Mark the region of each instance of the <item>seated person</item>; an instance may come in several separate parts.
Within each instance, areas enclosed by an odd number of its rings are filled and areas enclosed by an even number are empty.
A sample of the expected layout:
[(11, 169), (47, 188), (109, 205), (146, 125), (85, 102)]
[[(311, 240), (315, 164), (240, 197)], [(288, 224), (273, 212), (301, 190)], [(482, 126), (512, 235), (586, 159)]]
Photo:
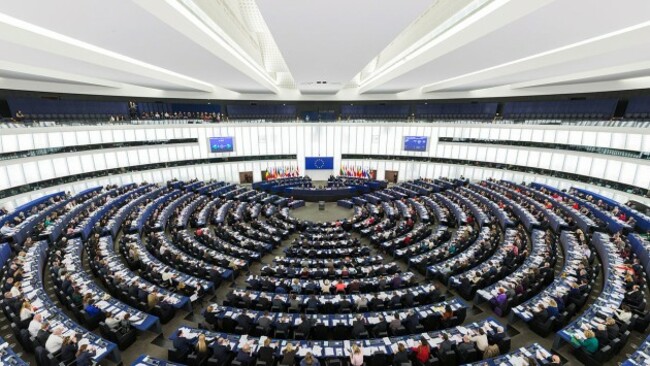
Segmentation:
[(300, 361), (300, 366), (320, 366), (320, 364), (317, 358), (313, 356), (312, 352), (307, 352), (304, 358)]
[(93, 365), (92, 359), (95, 355), (95, 350), (90, 348), (87, 344), (82, 344), (79, 348), (77, 353), (75, 365), (78, 366), (89, 366)]
[(84, 308), (84, 310), (88, 316), (92, 319), (100, 319), (104, 317), (104, 316), (101, 310), (95, 305), (95, 301), (92, 299), (90, 299), (87, 304)]
[(420, 343), (415, 347), (411, 348), (411, 350), (414, 354), (415, 359), (421, 363), (424, 364), (427, 362), (430, 356), (430, 347), (426, 339), (427, 338), (421, 337), (420, 339)]
[(173, 346), (176, 351), (182, 354), (187, 354), (191, 348), (191, 341), (187, 338), (184, 335), (183, 331), (179, 329), (176, 335), (176, 337), (173, 341)]
[(275, 348), (271, 346), (271, 340), (270, 338), (266, 338), (263, 345), (258, 351), (258, 361), (261, 361), (266, 362), (267, 365), (273, 365), (275, 361)]
[(583, 331), (583, 337), (577, 337), (573, 336), (571, 339), (571, 343), (576, 347), (582, 349), (588, 353), (591, 354), (595, 353), (598, 349), (599, 345), (598, 340), (595, 336), (595, 334), (592, 330), (588, 329)]
[(252, 354), (251, 346), (247, 343), (240, 348), (240, 349), (235, 359), (239, 362), (244, 366), (252, 366), (254, 361)]
[(198, 338), (197, 343), (195, 346), (195, 351), (197, 358), (198, 361), (200, 362), (210, 356), (210, 350), (206, 341), (206, 339), (205, 334), (199, 334)]
[(457, 346), (457, 351), (459, 355), (467, 355), (467, 353), (475, 349), (475, 344), (471, 341), (471, 337), (468, 335), (464, 335), (463, 338), (463, 342), (459, 343)]
[(53, 330), (52, 334), (49, 335), (45, 344), (45, 348), (49, 353), (53, 354), (61, 350), (63, 344), (63, 340), (62, 336), (61, 336), (63, 332), (62, 328), (58, 327)]
[(398, 342), (398, 348), (397, 352), (393, 356), (393, 366), (401, 366), (403, 362), (404, 363), (408, 363), (409, 362), (408, 353), (404, 344), (404, 343), (400, 342), (399, 344)]
[(643, 305), (644, 296), (639, 287), (639, 285), (633, 285), (632, 290), (626, 293), (623, 300), (626, 304), (636, 308), (641, 307), (642, 303)]
[(533, 321), (537, 322), (541, 324), (545, 323), (549, 318), (548, 312), (546, 310), (543, 304), (542, 305), (541, 303), (537, 305), (537, 309), (532, 312), (533, 314)]
[(225, 361), (230, 359), (231, 355), (231, 349), (230, 351), (228, 340), (224, 338), (218, 338), (212, 346), (212, 358), (215, 358), (220, 361)]

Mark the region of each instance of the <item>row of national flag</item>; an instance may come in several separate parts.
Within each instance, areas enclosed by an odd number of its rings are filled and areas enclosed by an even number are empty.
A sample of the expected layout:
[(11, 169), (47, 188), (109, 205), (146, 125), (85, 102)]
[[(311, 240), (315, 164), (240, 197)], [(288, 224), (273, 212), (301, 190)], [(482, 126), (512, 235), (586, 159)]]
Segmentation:
[(366, 178), (371, 179), (371, 173), (369, 168), (364, 168), (360, 166), (354, 166), (342, 165), (340, 169), (340, 176), (352, 177), (361, 178)]
[(287, 166), (283, 167), (274, 167), (268, 168), (265, 174), (265, 180), (269, 180), (281, 178), (294, 177), (299, 177), (300, 175), (299, 168), (296, 166)]

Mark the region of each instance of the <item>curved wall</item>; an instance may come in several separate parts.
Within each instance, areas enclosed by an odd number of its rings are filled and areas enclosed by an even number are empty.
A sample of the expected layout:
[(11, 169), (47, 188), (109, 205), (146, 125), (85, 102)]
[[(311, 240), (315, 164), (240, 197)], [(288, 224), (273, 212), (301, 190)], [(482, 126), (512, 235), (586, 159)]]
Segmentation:
[[(135, 126), (121, 125), (96, 127), (92, 126), (10, 129), (3, 130), (0, 136), (0, 153), (54, 147), (132, 141), (196, 138), (198, 142), (175, 145), (154, 145), (53, 154), (0, 161), (0, 190), (64, 176), (145, 164), (181, 161), (188, 166), (122, 174), (119, 182), (142, 181), (161, 181), (175, 177), (181, 179), (200, 178), (239, 182), (238, 171), (253, 171), (255, 181), (261, 180), (261, 170), (277, 166), (297, 165), (304, 174), (304, 156), (334, 156), (334, 171), (307, 171), (317, 181), (337, 172), (342, 164), (358, 165), (377, 170), (378, 178), (383, 179), (385, 170), (397, 170), (401, 180), (423, 177), (460, 176), (477, 179), (504, 174), (514, 180), (542, 180), (547, 178), (518, 172), (451, 164), (379, 160), (376, 156), (420, 157), (471, 160), (548, 169), (594, 177), (627, 184), (647, 190), (650, 186), (650, 160), (558, 149), (531, 148), (490, 144), (439, 142), (439, 137), (529, 141), (602, 147), (641, 152), (650, 152), (650, 133), (647, 129), (568, 126), (426, 123), (240, 123), (234, 124), (164, 126)], [(208, 138), (221, 136), (234, 136), (235, 151), (230, 153), (209, 153)], [(430, 143), (426, 152), (405, 152), (402, 147), (404, 136), (427, 136)], [(219, 157), (250, 157), (252, 161), (233, 163), (191, 165), (193, 161)], [(630, 194), (580, 183), (575, 185), (590, 188), (621, 200), (632, 198)], [(10, 207), (41, 193), (31, 192), (5, 200)], [(297, 155), (297, 161), (270, 161), (261, 157), (285, 154)], [(345, 154), (362, 155), (368, 159), (342, 159)], [(102, 177), (88, 182), (110, 182), (115, 177)], [(64, 185), (75, 192), (83, 183)]]

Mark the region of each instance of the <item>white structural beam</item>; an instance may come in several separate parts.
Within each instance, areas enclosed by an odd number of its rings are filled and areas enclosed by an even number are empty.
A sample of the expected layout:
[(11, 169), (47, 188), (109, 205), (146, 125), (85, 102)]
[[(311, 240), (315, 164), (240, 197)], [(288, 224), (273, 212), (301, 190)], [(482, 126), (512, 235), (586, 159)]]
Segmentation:
[(156, 80), (160, 80), (194, 90), (210, 93), (216, 90), (214, 86), (196, 79), (116, 53), (43, 28), (0, 13), (0, 39), (27, 47), (66, 57), (70, 57), (87, 63), (142, 76)]
[(276, 94), (283, 90), (277, 86), (277, 80), (273, 79), (266, 70), (235, 42), (229, 38), (226, 32), (197, 6), (191, 2), (180, 0), (132, 0), (137, 4), (182, 34), (214, 55)]
[(428, 63), (483, 37), (487, 34), (505, 26), (532, 13), (542, 7), (556, 0), (495, 0), (460, 21), (449, 29), (434, 37), (425, 44), (413, 50), (408, 50), (394, 57), (392, 61), (385, 64), (389, 66), (374, 72), (362, 81), (358, 89), (359, 94), (365, 93), (397, 77)]
[[(484, 69), (473, 72), (438, 82), (422, 87), (422, 93), (428, 93), (456, 88), (464, 85), (488, 80), (537, 69), (542, 65), (546, 67), (573, 61), (577, 61), (618, 50), (632, 49), (637, 46), (644, 46), (650, 36), (650, 22), (645, 22), (640, 24), (607, 34), (545, 52)], [(562, 82), (561, 78), (554, 82)]]
[(4, 70), (44, 78), (61, 80), (63, 82), (77, 83), (116, 89), (122, 87), (122, 83), (115, 82), (107, 80), (59, 71), (51, 69), (26, 65), (5, 61), (0, 61), (0, 70)]

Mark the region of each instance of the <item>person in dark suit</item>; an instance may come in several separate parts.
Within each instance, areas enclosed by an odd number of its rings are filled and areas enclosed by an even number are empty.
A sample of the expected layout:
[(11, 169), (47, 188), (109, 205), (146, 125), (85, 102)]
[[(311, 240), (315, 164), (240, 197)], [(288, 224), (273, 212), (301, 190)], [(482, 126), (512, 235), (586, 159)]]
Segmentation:
[(407, 292), (403, 297), (403, 302), (406, 307), (413, 307), (414, 305), (415, 298), (412, 292)]
[(243, 328), (244, 332), (247, 333), (249, 332), (252, 324), (252, 320), (244, 310), (237, 318), (236, 320), (239, 327)]
[(607, 330), (605, 325), (601, 324), (600, 323), (594, 333), (599, 345), (604, 346), (605, 346), (610, 343), (610, 341)]
[(286, 309), (286, 305), (284, 301), (279, 297), (281, 296), (275, 296), (275, 297), (272, 301), (272, 307), (278, 308), (280, 312), (284, 312)]
[(464, 357), (461, 356), (466, 355), (470, 352), (475, 349), (475, 346), (471, 339), (469, 335), (465, 335), (463, 338), (463, 342), (457, 345), (457, 350), (462, 359)]
[(142, 288), (137, 288), (137, 297), (139, 301), (143, 302), (148, 303), (148, 293)]
[(418, 325), (420, 325), (419, 321), (419, 317), (417, 313), (413, 310), (409, 310), (406, 317), (403, 322), (404, 327), (406, 328), (408, 332), (412, 334), (416, 333), (416, 329)]
[(367, 321), (362, 314), (358, 314), (353, 322), (352, 326), (352, 330), (351, 334), (354, 339), (358, 339), (361, 335), (363, 333), (366, 331), (365, 324), (366, 326)]
[(72, 292), (72, 285), (71, 276), (67, 274), (62, 282), (61, 289), (65, 294), (69, 296)]
[(185, 337), (182, 330), (178, 330), (176, 337), (173, 341), (173, 347), (180, 353), (184, 353), (182, 354), (188, 353), (192, 346), (190, 340), (186, 338)]
[(76, 342), (76, 338), (65, 337), (63, 342), (59, 356), (62, 362), (66, 364), (70, 364), (75, 361), (78, 348)]
[(398, 342), (398, 348), (397, 353), (394, 354), (393, 359), (393, 366), (401, 366), (403, 362), (404, 363), (408, 363), (409, 362), (408, 353), (406, 348), (404, 344), (400, 342), (399, 344)]
[(444, 333), (442, 335), (443, 340), (438, 346), (438, 353), (439, 355), (443, 355), (447, 352), (453, 350), (453, 346), (454, 344), (453, 342), (449, 340), (448, 334)]
[(389, 306), (392, 308), (396, 308), (401, 306), (401, 297), (395, 292), (393, 292), (393, 296), (391, 298), (389, 302)]
[(634, 285), (631, 291), (627, 292), (624, 296), (624, 302), (629, 305), (633, 307), (640, 307), (643, 302), (644, 298), (644, 296), (640, 289), (638, 285)]
[(49, 326), (47, 322), (43, 322), (41, 325), (41, 329), (38, 332), (36, 338), (39, 344), (45, 345), (47, 340), (50, 336), (51, 334), (49, 331)]
[(384, 303), (382, 300), (375, 296), (373, 296), (369, 303), (369, 308), (375, 310), (381, 305), (385, 304)]
[(340, 295), (340, 300), (338, 304), (340, 313), (341, 312), (346, 311), (351, 311), (352, 309), (352, 304), (348, 298), (343, 294)]
[(533, 321), (537, 322), (541, 324), (545, 323), (548, 319), (549, 318), (548, 313), (545, 308), (543, 304), (538, 304), (537, 308), (533, 313)]
[(312, 310), (317, 311), (320, 304), (320, 302), (316, 297), (315, 295), (310, 295), (306, 303), (306, 308)]
[(279, 320), (275, 322), (275, 327), (276, 331), (281, 331), (287, 334), (289, 330), (290, 324), (288, 317), (284, 314)]
[(311, 318), (307, 318), (307, 317), (304, 313), (300, 315), (301, 323), (297, 325), (296, 330), (296, 331), (304, 334), (305, 338), (309, 337), (311, 328), (313, 327), (313, 322)]
[(242, 364), (242, 366), (252, 366), (254, 361), (254, 359), (251, 354), (251, 348), (249, 344), (244, 344), (242, 348), (239, 351), (235, 359), (236, 360)]
[(264, 316), (259, 317), (257, 321), (257, 325), (263, 328), (264, 332), (266, 332), (270, 331), (272, 327), (273, 321), (268, 311), (265, 311), (263, 315)]
[(215, 358), (220, 361), (226, 361), (230, 359), (231, 355), (231, 351), (228, 345), (227, 339), (223, 338), (218, 338), (212, 346), (213, 352), (212, 358)]
[(401, 287), (402, 287), (402, 284), (404, 281), (400, 275), (399, 273), (395, 273), (395, 277), (394, 275), (390, 282), (390, 286), (394, 289), (392, 290), (396, 290)]
[(545, 278), (551, 274), (553, 270), (554, 269), (550, 268), (550, 264), (547, 262), (546, 261), (542, 267), (541, 267), (539, 271), (541, 276), (544, 278)]
[(269, 309), (271, 306), (271, 301), (265, 296), (260, 296), (257, 300), (257, 304), (260, 308), (265, 309)]
[(605, 323), (608, 336), (610, 340), (614, 339), (619, 336), (620, 329), (618, 325), (614, 319), (610, 317), (611, 318), (607, 318)]
[(266, 338), (263, 345), (258, 351), (258, 361), (261, 361), (266, 362), (267, 365), (274, 365), (275, 361), (275, 348), (271, 346), (271, 340), (270, 338)]
[(374, 325), (371, 331), (373, 337), (378, 338), (379, 338), (381, 333), (387, 332), (388, 328), (388, 325), (383, 315), (379, 315), (378, 317), (379, 321), (378, 323)]
[(90, 349), (87, 344), (84, 344), (80, 346), (76, 356), (76, 366), (91, 366), (92, 364), (92, 359), (95, 355), (95, 351)]
[(507, 336), (503, 327), (499, 326), (498, 326), (493, 333), (488, 332), (488, 341), (494, 344), (495, 344), (499, 345), (506, 337)]
[(212, 325), (214, 326), (216, 325), (218, 320), (216, 314), (216, 309), (212, 306), (208, 306), (204, 314), (204, 317), (207, 323)]

